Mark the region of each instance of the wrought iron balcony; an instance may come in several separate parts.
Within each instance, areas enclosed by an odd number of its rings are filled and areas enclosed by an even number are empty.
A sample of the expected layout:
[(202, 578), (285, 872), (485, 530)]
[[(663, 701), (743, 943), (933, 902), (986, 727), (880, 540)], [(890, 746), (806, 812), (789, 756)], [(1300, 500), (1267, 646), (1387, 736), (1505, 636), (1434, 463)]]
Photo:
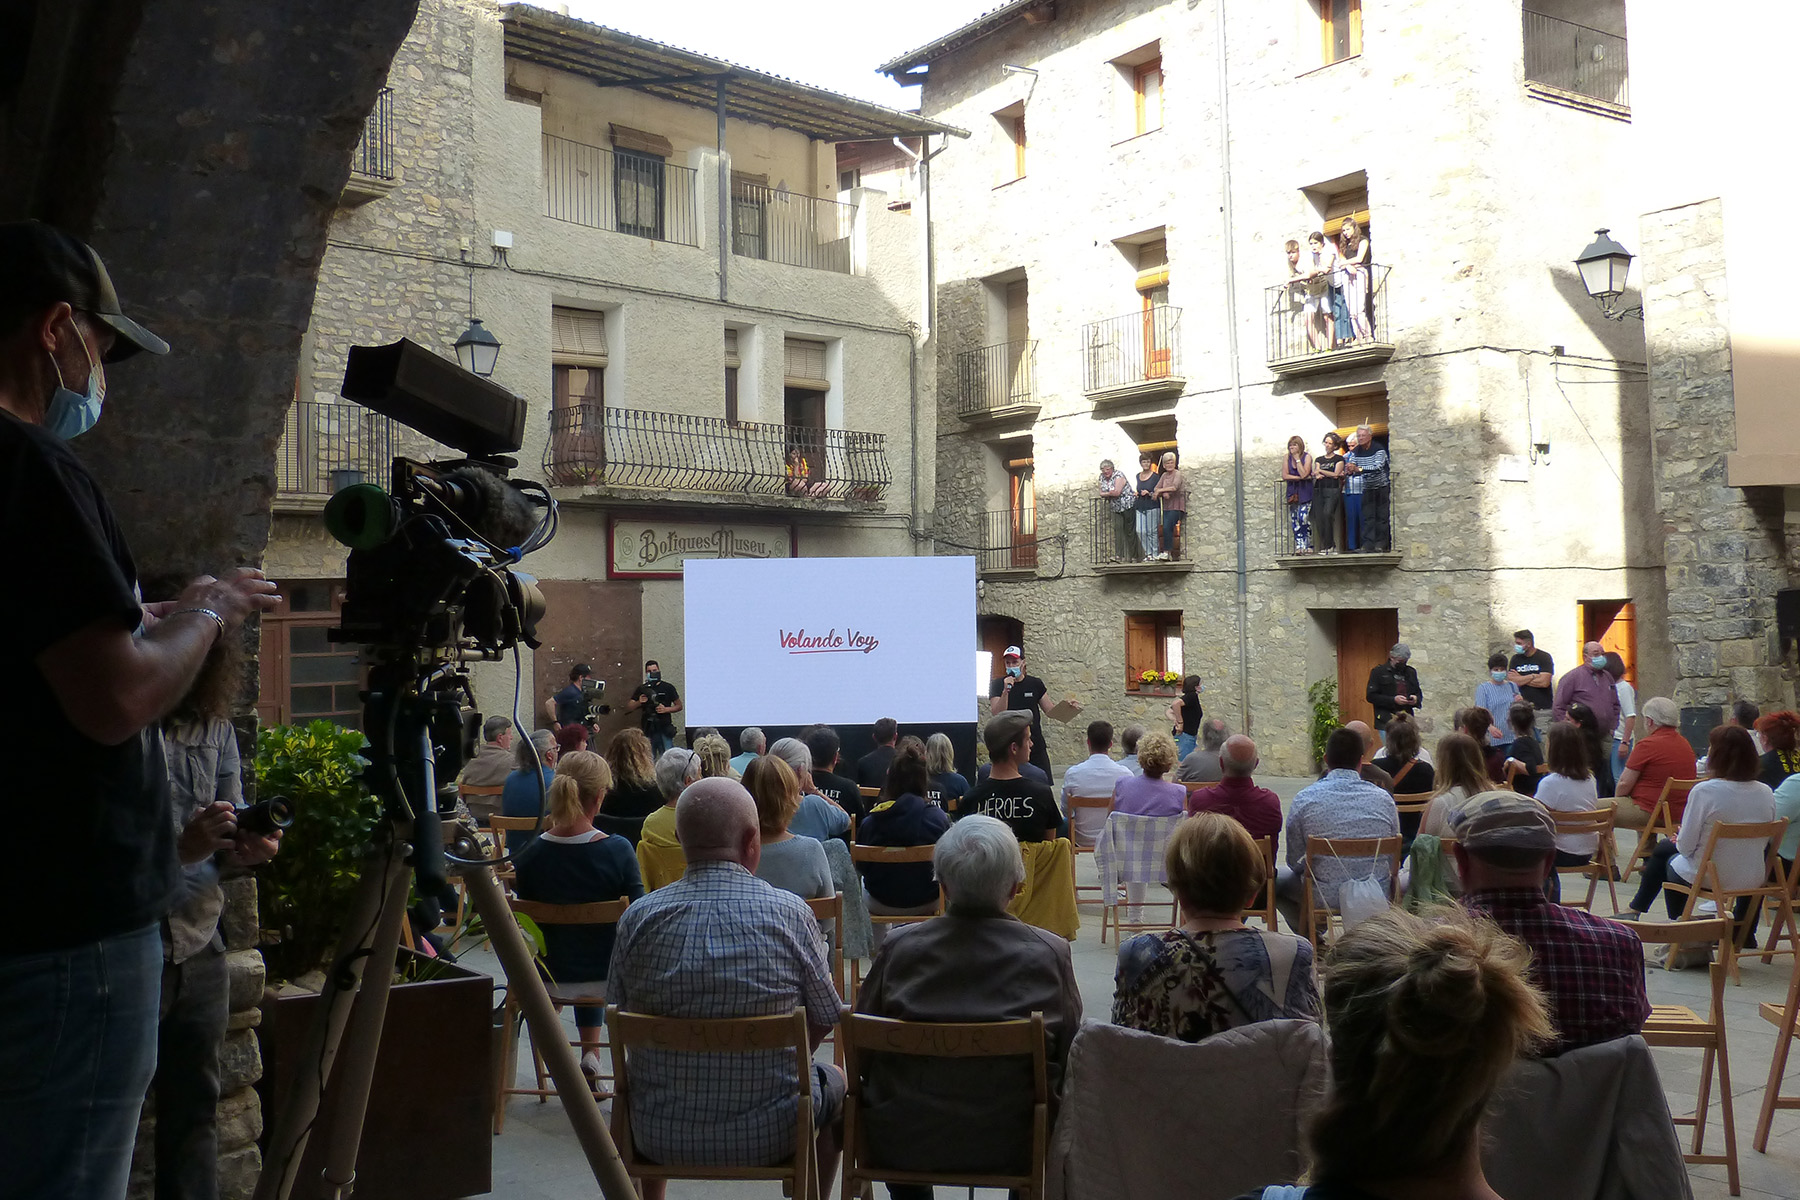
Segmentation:
[(1335, 271), (1318, 281), (1294, 280), (1270, 286), (1265, 292), (1267, 364), (1276, 375), (1310, 374), (1390, 359), (1394, 352), (1387, 321), (1388, 265), (1366, 264), (1366, 276), (1360, 283), (1346, 270)]
[(362, 135), (353, 152), (351, 172), (342, 192), (342, 203), (353, 206), (383, 197), (393, 190), (397, 181), (393, 117), (394, 93), (392, 87), (384, 87), (378, 92), (375, 105), (365, 120)]
[(1185, 383), (1180, 351), (1180, 308), (1160, 305), (1085, 325), (1082, 334), (1084, 391), (1097, 403), (1181, 393)]
[(1388, 550), (1372, 551), (1362, 548), (1353, 551), (1346, 548), (1345, 510), (1340, 506), (1334, 515), (1330, 554), (1322, 551), (1324, 541), (1318, 522), (1320, 511), (1316, 497), (1310, 509), (1305, 543), (1298, 541), (1292, 507), (1286, 503), (1287, 483), (1277, 478), (1273, 485), (1275, 543), (1274, 548), (1278, 564), (1283, 567), (1338, 567), (1345, 568), (1398, 565), (1401, 560), (1397, 535), (1399, 516), (1395, 499), (1399, 491), (1390, 467), (1388, 492)]
[(1040, 404), (1035, 387), (1035, 356), (1038, 343), (1034, 340), (1018, 340), (960, 353), (956, 359), (956, 406), (958, 415), (966, 422), (1035, 416)]
[(1172, 546), (1161, 545), (1160, 512), (1149, 514), (1157, 519), (1153, 531), (1141, 530), (1137, 511), (1115, 512), (1107, 498), (1094, 495), (1088, 502), (1090, 565), (1097, 572), (1108, 574), (1143, 574), (1192, 571), (1193, 564), (1184, 544), (1187, 533), (1185, 520), (1178, 529)]
[(1629, 106), (1627, 38), (1527, 9), (1523, 13), (1524, 73), (1525, 82), (1592, 99), (1623, 110)]
[(635, 489), (668, 496), (762, 497), (870, 503), (882, 500), (891, 479), (884, 434), (781, 424), (732, 423), (720, 418), (592, 405), (554, 409), (543, 464), (548, 483), (557, 487)]
[(698, 246), (696, 170), (667, 162), (659, 156), (628, 151), (613, 151), (545, 134), (542, 139), (546, 192), (546, 216), (559, 220), (653, 240)]
[(393, 457), (404, 452), (402, 442), (406, 432), (391, 420), (353, 403), (295, 402), (288, 411), (277, 453), (276, 482), (279, 496), (324, 499), (346, 484), (364, 481), (387, 483)]
[(853, 271), (852, 237), (857, 206), (752, 184), (734, 183), (731, 190), (733, 253), (740, 256), (847, 274)]
[(1039, 558), (1039, 536), (1037, 532), (1036, 513), (1032, 507), (1021, 510), (1005, 509), (974, 514), (977, 527), (972, 537), (979, 574), (1035, 573)]

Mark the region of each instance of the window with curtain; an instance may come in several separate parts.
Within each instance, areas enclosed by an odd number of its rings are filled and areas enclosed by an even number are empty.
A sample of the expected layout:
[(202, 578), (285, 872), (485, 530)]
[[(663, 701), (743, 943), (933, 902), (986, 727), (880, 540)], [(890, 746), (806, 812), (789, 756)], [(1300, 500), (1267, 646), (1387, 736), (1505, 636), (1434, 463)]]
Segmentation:
[(665, 161), (662, 157), (638, 151), (614, 149), (615, 182), (615, 207), (619, 232), (656, 240), (663, 238), (663, 199), (665, 176)]

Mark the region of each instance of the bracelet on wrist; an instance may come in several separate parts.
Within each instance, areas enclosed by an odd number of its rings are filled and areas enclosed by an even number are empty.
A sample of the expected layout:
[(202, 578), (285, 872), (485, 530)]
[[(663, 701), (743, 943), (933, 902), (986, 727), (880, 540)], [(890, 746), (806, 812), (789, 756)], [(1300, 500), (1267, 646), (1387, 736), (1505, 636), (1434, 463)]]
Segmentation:
[(208, 617), (216, 624), (218, 636), (222, 638), (226, 630), (226, 623), (222, 615), (213, 609), (201, 606), (192, 606), (179, 609), (169, 615), (173, 617), (188, 613), (199, 614)]

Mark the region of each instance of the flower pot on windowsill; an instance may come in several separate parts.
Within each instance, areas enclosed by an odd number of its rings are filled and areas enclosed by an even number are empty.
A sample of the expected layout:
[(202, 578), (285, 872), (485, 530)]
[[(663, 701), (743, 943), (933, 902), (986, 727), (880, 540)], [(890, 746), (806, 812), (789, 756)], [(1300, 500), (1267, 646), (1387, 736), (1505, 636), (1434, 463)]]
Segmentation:
[(1134, 694), (1143, 697), (1173, 698), (1181, 693), (1178, 685), (1150, 684), (1140, 684), (1134, 693), (1128, 688), (1128, 694)]

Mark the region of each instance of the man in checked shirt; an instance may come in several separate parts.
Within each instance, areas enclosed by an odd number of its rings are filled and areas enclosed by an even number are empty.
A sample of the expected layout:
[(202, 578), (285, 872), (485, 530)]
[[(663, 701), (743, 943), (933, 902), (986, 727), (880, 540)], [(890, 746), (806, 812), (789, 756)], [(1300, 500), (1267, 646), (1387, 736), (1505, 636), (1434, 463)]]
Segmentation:
[(1531, 950), (1530, 980), (1547, 995), (1557, 1037), (1544, 1051), (1546, 1057), (1640, 1032), (1650, 1011), (1645, 982), (1645, 962), (1641, 942), (1626, 925), (1549, 901), (1543, 890), (1555, 858), (1554, 826), (1548, 812), (1532, 798), (1508, 791), (1479, 793), (1450, 816), (1452, 832), (1459, 840), (1453, 850), (1465, 889), (1462, 904), (1524, 942)]
[[(609, 999), (624, 1011), (689, 1020), (783, 1015), (804, 1006), (814, 1051), (837, 1022), (839, 1003), (818, 924), (804, 901), (755, 877), (761, 848), (756, 802), (739, 782), (718, 777), (699, 780), (681, 793), (676, 806), (676, 833), (688, 864), (684, 877), (630, 904), (617, 927), (608, 981)], [(794, 1155), (798, 1097), (792, 1050), (714, 1055), (644, 1049), (632, 1057), (632, 1141), (645, 1157), (664, 1164), (763, 1166), (781, 1163)], [(813, 1094), (821, 1191), (828, 1193), (839, 1162), (845, 1078), (835, 1066), (814, 1064)], [(645, 1200), (663, 1200), (663, 1180), (644, 1180)]]

